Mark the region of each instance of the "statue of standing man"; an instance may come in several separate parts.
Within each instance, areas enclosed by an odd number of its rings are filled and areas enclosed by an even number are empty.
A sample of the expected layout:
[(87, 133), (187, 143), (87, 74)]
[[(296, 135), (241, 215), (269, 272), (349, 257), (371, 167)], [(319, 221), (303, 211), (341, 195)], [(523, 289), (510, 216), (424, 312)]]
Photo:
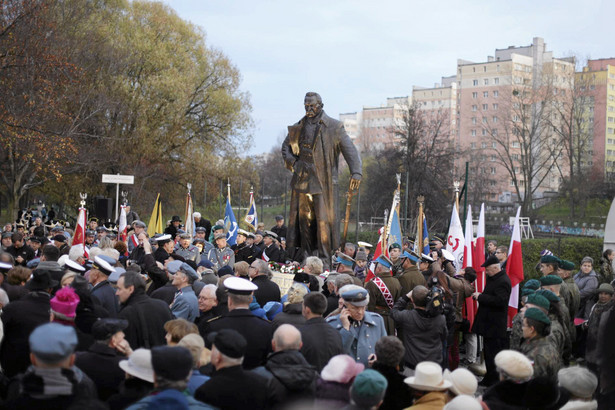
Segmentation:
[(288, 134), (282, 145), (282, 155), (286, 166), (293, 174), (291, 181), (292, 190), (288, 223), (287, 248), (300, 247), (307, 256), (319, 256), (328, 268), (330, 264), (332, 251), (339, 248), (339, 222), (336, 217), (338, 206), (337, 188), (338, 182), (338, 161), (340, 152), (348, 165), (351, 173), (350, 190), (354, 191), (359, 187), (362, 174), (362, 163), (359, 153), (347, 134), (341, 122), (331, 118), (324, 112), (321, 96), (313, 92), (307, 92), (304, 101), (306, 115), (297, 123), (288, 127)]

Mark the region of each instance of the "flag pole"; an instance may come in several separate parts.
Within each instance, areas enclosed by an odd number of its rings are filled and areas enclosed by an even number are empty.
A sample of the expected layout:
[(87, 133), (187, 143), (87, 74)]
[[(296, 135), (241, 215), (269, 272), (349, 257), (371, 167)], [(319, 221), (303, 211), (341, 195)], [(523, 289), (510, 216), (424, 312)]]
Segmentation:
[(231, 201), (231, 193), (230, 188), (231, 190), (230, 178), (228, 178), (227, 181), (227, 197), (230, 205)]
[(423, 235), (423, 208), (425, 199), (423, 195), (418, 195), (417, 199), (419, 206), (417, 221), (417, 231), (418, 237), (415, 239), (418, 240), (417, 253), (422, 254), (424, 246)]
[(459, 198), (460, 186), (460, 182), (458, 181), (455, 181), (453, 182), (454, 188), (455, 199), (454, 197), (455, 203), (458, 211), (459, 213)]

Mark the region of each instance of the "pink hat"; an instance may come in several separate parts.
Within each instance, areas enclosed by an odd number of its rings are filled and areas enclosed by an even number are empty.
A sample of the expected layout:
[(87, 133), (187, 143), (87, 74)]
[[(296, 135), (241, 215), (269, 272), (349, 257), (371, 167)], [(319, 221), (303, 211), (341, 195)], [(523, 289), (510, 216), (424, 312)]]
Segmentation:
[(57, 291), (55, 295), (50, 301), (51, 310), (54, 312), (64, 316), (67, 318), (74, 318), (76, 315), (76, 309), (78, 304), (80, 300), (74, 289), (69, 287), (65, 287)]
[(323, 369), (321, 372), (321, 376), (323, 380), (341, 383), (349, 383), (360, 373), (364, 370), (364, 365), (361, 363), (357, 363), (353, 358), (348, 355), (338, 355), (331, 358), (327, 365)]

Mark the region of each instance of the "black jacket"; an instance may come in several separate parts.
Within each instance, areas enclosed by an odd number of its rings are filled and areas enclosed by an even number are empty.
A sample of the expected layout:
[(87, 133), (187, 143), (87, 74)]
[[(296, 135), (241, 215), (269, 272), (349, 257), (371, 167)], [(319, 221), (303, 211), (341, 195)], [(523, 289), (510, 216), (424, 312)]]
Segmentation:
[(483, 395), (482, 400), (488, 405), (490, 409), (515, 410), (526, 409), (525, 402), (524, 403), (527, 383), (517, 383), (507, 380), (501, 381), (488, 388)]
[(413, 401), (412, 391), (404, 381), (405, 377), (394, 368), (386, 365), (382, 365), (377, 361), (372, 365), (372, 369), (377, 371), (383, 375), (387, 380), (388, 383), (383, 402), (379, 408), (381, 410), (393, 410), (404, 409), (411, 406)]
[(156, 263), (155, 254), (145, 254), (143, 258), (143, 264), (142, 269), (149, 277), (153, 281), (150, 285), (147, 290), (147, 294), (150, 295), (157, 289), (163, 287), (169, 280), (165, 270), (159, 268)]
[(274, 317), (272, 321), (274, 330), (278, 328), (281, 324), (290, 324), (299, 327), (305, 323), (306, 321), (302, 314), (302, 303), (296, 303), (292, 304), (288, 303), (283, 307), (283, 311), (279, 313)]
[(23, 246), (19, 248), (14, 248), (16, 246), (12, 245), (7, 248), (6, 252), (12, 255), (15, 259), (20, 255), (24, 260), (19, 264), (16, 260), (14, 265), (26, 266), (28, 261), (34, 259), (35, 255), (33, 249), (27, 245), (23, 245)]
[(505, 271), (501, 271), (491, 277), (487, 276), (485, 288), (478, 298), (479, 307), (475, 317), (472, 332), (485, 337), (498, 338), (506, 338), (508, 307), (511, 291), (511, 282)]
[(106, 309), (110, 317), (115, 318), (119, 310), (119, 306), (117, 298), (114, 289), (108, 280), (106, 280), (93, 287), (91, 291), (91, 295), (100, 301), (101, 306)]
[(273, 353), (269, 356), (265, 366), (255, 369), (254, 372), (266, 378), (268, 383), (268, 388), (270, 404), (274, 408), (278, 406), (292, 406), (293, 403), (301, 402), (302, 406), (313, 400), (316, 379), (319, 378), (315, 368), (308, 363), (298, 350), (287, 350)]
[(273, 301), (280, 302), (281, 298), (281, 295), (279, 287), (276, 283), (272, 281), (265, 275), (261, 275), (252, 279), (253, 283), (259, 287), (254, 293), (257, 303), (262, 307), (268, 302)]
[(127, 358), (120, 354), (114, 349), (101, 343), (96, 343), (91, 346), (87, 352), (78, 353), (76, 357), (75, 365), (85, 373), (94, 383), (97, 389), (99, 398), (105, 402), (111, 395), (119, 393), (119, 386), (125, 378), (125, 373), (119, 366), (119, 362)]
[(44, 292), (32, 292), (22, 297), (20, 300), (12, 302), (4, 307), (1, 318), (4, 330), (4, 338), (1, 345), (0, 354), (0, 362), (6, 376), (11, 377), (26, 370), (30, 364), (29, 352), (30, 354), (28, 338), (31, 332), (37, 327), (42, 324), (49, 323), (50, 319), (50, 295)]
[(333, 356), (344, 353), (340, 332), (327, 323), (323, 317), (318, 317), (307, 320), (304, 325), (299, 328), (302, 336), (303, 345), (300, 351), (309, 363), (314, 366), (319, 373), (322, 370)]
[(263, 377), (249, 371), (244, 370), (241, 366), (232, 366), (215, 371), (210, 379), (197, 389), (194, 396), (196, 399), (208, 404), (218, 407), (223, 410), (262, 409), (268, 408), (268, 401), (267, 382)]
[(169, 306), (160, 300), (153, 299), (146, 295), (142, 289), (135, 289), (135, 291), (121, 308), (118, 314), (118, 318), (127, 320), (129, 324), (128, 328), (124, 331), (126, 339), (134, 350), (141, 347), (150, 348), (157, 346), (166, 344), (164, 325), (167, 321), (174, 319)]
[(231, 329), (235, 330), (244, 336), (247, 341), (247, 349), (242, 366), (246, 369), (252, 369), (264, 364), (271, 347), (271, 341), (273, 332), (271, 323), (266, 320), (253, 315), (249, 309), (234, 309), (223, 316), (210, 320), (204, 325), (199, 327), (202, 336), (206, 342), (206, 346), (211, 349), (211, 344), (207, 339), (207, 334), (224, 329)]

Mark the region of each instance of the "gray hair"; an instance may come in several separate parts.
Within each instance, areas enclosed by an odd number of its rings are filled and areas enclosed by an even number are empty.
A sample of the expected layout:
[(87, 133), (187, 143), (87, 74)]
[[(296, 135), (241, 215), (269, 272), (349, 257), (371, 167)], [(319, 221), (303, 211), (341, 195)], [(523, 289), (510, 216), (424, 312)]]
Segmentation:
[(217, 292), (217, 286), (213, 284), (207, 284), (202, 288), (201, 293), (204, 291), (209, 294), (209, 296), (217, 297), (216, 290)]
[(343, 287), (347, 285), (353, 284), (354, 282), (351, 276), (347, 274), (339, 274), (335, 279), (335, 288), (339, 290)]
[(255, 267), (259, 273), (263, 274), (267, 274), (269, 277), (271, 274), (271, 272), (269, 268), (269, 264), (265, 261), (261, 259), (257, 259), (252, 263), (256, 265)]
[(307, 256), (304, 267), (309, 267), (310, 271), (311, 274), (318, 275), (322, 273), (323, 271), (323, 263), (321, 259), (315, 256), (309, 256), (308, 258)]

